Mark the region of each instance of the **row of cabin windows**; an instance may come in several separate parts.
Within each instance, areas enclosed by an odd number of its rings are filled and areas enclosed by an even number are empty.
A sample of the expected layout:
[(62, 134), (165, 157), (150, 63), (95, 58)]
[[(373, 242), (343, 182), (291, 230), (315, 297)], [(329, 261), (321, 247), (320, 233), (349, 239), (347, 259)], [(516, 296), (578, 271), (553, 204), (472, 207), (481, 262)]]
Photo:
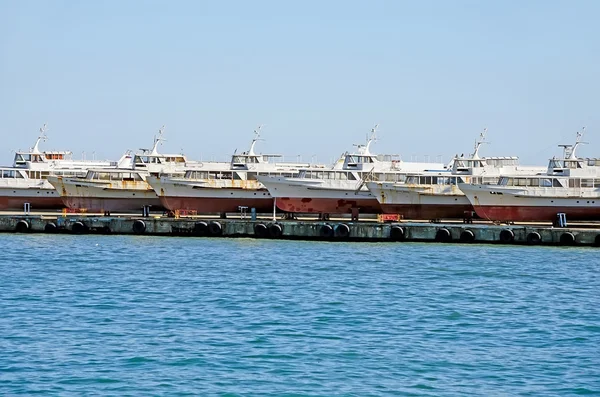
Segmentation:
[(499, 182), (499, 185), (508, 186), (534, 187), (563, 187), (561, 183), (558, 179), (554, 178), (530, 178), (502, 177)]
[(487, 159), (466, 160), (460, 159), (456, 160), (455, 167), (474, 168), (481, 168), (485, 166), (497, 167), (518, 166), (518, 158), (501, 158), (493, 159), (495, 158), (491, 158)]
[(575, 169), (582, 168), (585, 160), (588, 166), (593, 166), (600, 167), (600, 159), (591, 158), (593, 159), (579, 160), (554, 160), (554, 159), (550, 161), (550, 167), (555, 168), (564, 168)]
[[(239, 155), (237, 156), (233, 156), (232, 159), (232, 163), (237, 164), (252, 164), (259, 163), (259, 156), (253, 156)], [(268, 162), (268, 156), (261, 156), (263, 157), (262, 161), (264, 162)]]
[(89, 179), (94, 180), (117, 181), (143, 181), (142, 177), (138, 173), (130, 172), (109, 173), (103, 172), (94, 172), (96, 171), (88, 173), (86, 177)]
[(43, 158), (41, 154), (17, 154), (15, 157), (15, 162), (19, 163), (30, 162), (42, 162), (44, 156), (46, 160), (65, 160), (65, 153), (44, 153)]
[(320, 171), (310, 171), (306, 170), (301, 172), (299, 176), (300, 178), (313, 179), (336, 180), (358, 180), (352, 172)]
[(12, 169), (6, 169), (4, 170), (0, 170), (0, 178), (15, 178), (22, 179), (24, 178), (23, 174), (25, 174), (28, 178), (33, 179), (47, 179), (48, 175), (65, 176), (81, 176), (85, 175), (85, 171), (55, 171), (51, 172), (47, 171), (16, 170)]
[(178, 156), (168, 157), (170, 156), (165, 157), (161, 156), (160, 157), (154, 156), (135, 156), (134, 161), (135, 165), (147, 164), (151, 164), (174, 163), (185, 163), (185, 158)]
[[(525, 178), (505, 177), (501, 179), (499, 184), (507, 186), (550, 187), (564, 187), (562, 181), (556, 178)], [(588, 178), (568, 178), (568, 184), (570, 188), (600, 188), (600, 179)]]
[[(223, 171), (225, 172), (207, 171), (193, 171), (189, 170), (191, 171), (187, 171), (184, 177), (185, 179), (204, 180), (208, 179), (225, 180), (243, 180), (238, 172), (231, 172)], [(246, 180), (256, 180), (257, 175), (268, 175), (272, 176), (293, 177), (295, 173), (287, 172), (245, 172)]]
[(348, 156), (347, 161), (347, 163), (351, 164), (354, 163), (362, 164), (365, 163), (372, 163), (374, 162), (372, 157), (368, 156)]
[(426, 176), (408, 176), (406, 179), (406, 183), (409, 184), (434, 185), (457, 185), (457, 177)]

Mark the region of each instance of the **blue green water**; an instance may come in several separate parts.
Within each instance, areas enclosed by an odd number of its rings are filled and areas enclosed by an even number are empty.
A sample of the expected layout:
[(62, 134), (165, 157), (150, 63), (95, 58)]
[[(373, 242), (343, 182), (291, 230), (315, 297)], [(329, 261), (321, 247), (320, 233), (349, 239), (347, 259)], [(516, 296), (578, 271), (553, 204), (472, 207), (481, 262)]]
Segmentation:
[(385, 396), (600, 395), (600, 249), (423, 244), (318, 243), (314, 242), (113, 236), (0, 235), (0, 395), (204, 395)]

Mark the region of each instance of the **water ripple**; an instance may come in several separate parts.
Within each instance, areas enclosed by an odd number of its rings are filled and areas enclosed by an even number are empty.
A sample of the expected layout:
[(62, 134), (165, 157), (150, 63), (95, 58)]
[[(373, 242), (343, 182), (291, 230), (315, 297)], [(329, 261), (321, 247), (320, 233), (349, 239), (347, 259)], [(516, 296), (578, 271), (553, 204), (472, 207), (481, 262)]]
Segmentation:
[(162, 238), (139, 236), (80, 236), (0, 235), (4, 253), (0, 259), (0, 394), (5, 395), (157, 395), (387, 396), (538, 395), (600, 395), (600, 263), (596, 249), (583, 248), (514, 247), (474, 245), (412, 244), (357, 244), (229, 239)]

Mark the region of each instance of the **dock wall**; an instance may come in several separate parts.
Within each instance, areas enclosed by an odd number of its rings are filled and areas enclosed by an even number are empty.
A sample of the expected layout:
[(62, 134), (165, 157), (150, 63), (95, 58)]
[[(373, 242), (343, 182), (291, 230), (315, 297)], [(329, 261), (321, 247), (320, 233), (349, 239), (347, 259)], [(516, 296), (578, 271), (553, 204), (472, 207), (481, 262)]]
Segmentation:
[(331, 221), (298, 221), (294, 220), (273, 222), (260, 220), (255, 221), (244, 219), (203, 219), (152, 217), (97, 217), (61, 216), (55, 217), (33, 216), (0, 216), (0, 232), (33, 233), (108, 234), (125, 234), (208, 237), (238, 237), (340, 241), (406, 241), (460, 243), (517, 244), (542, 245), (577, 245), (600, 246), (600, 228), (582, 228), (574, 227), (558, 228), (542, 225), (505, 225), (450, 223), (423, 223), (409, 222), (391, 223)]

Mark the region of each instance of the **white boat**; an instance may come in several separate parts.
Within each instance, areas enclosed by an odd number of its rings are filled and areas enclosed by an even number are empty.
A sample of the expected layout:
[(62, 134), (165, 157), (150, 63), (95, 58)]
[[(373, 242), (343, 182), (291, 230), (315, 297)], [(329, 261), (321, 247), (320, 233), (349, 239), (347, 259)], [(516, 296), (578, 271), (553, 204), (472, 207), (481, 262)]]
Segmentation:
[(255, 135), (248, 151), (240, 154), (234, 153), (229, 163), (205, 163), (196, 168), (190, 169), (182, 176), (150, 176), (147, 180), (158, 195), (163, 206), (172, 211), (193, 211), (199, 213), (223, 213), (240, 211), (240, 207), (253, 208), (259, 212), (270, 212), (273, 208), (273, 199), (266, 188), (257, 180), (262, 175), (268, 175), (291, 176), (297, 173), (300, 167), (308, 167), (308, 164), (277, 162), (281, 155), (261, 154), (255, 153), (255, 146), (260, 136), (260, 127), (254, 131)]
[(0, 210), (23, 210), (25, 203), (29, 204), (31, 210), (44, 209), (59, 209), (63, 207), (59, 194), (47, 180), (51, 175), (72, 176), (84, 175), (89, 168), (106, 168), (115, 167), (119, 165), (125, 166), (131, 163), (131, 156), (124, 155), (118, 162), (87, 160), (73, 160), (71, 151), (41, 151), (39, 147), (41, 142), (47, 140), (46, 125), (40, 128), (40, 133), (32, 149), (25, 151), (16, 151), (12, 167), (0, 167)]
[(189, 163), (183, 154), (163, 154), (158, 151), (159, 144), (163, 141), (164, 128), (161, 128), (157, 137), (155, 137), (152, 149), (141, 149), (140, 153), (134, 155), (132, 166), (107, 169), (90, 169), (85, 176), (80, 177), (64, 176), (52, 176), (47, 179), (58, 191), (65, 206), (70, 209), (85, 210), (92, 212), (120, 212), (137, 211), (146, 206), (156, 210), (162, 210), (163, 208), (158, 197), (151, 186), (147, 182), (147, 178), (150, 176), (183, 174), (186, 167), (192, 167), (195, 163)]
[(544, 173), (525, 175), (504, 175), (496, 185), (468, 184), (459, 184), (460, 189), (466, 194), (478, 216), (486, 220), (507, 222), (522, 221), (556, 221), (559, 213), (565, 214), (568, 220), (600, 220), (600, 158), (578, 158), (576, 152), (584, 132), (579, 132), (574, 145), (560, 145), (563, 149), (563, 157), (550, 159), (547, 169)]
[(422, 172), (426, 170), (444, 170), (444, 164), (440, 163), (418, 162), (406, 162), (393, 155), (378, 155), (371, 153), (370, 147), (376, 140), (376, 132), (377, 126), (375, 126), (368, 137), (365, 145), (358, 145), (355, 153), (344, 153), (333, 167), (316, 169), (310, 168), (300, 170), (299, 174), (294, 176), (259, 176), (258, 180), (266, 186), (272, 196), (276, 198), (276, 206), (283, 211), (295, 213), (318, 213), (323, 215), (349, 213), (381, 213), (381, 208), (377, 198), (365, 187), (365, 180), (370, 179), (394, 182), (408, 173)]
[(423, 219), (427, 220), (457, 218), (472, 218), (473, 207), (468, 199), (458, 186), (458, 183), (469, 183), (490, 184), (497, 183), (501, 175), (526, 175), (544, 171), (545, 167), (527, 166), (521, 166), (517, 157), (479, 157), (479, 150), (485, 142), (485, 129), (476, 142), (473, 154), (469, 157), (455, 156), (445, 171), (433, 171), (402, 176), (402, 179), (394, 182), (378, 181), (373, 181), (366, 183), (368, 188), (378, 200), (384, 213), (398, 214), (407, 219)]

